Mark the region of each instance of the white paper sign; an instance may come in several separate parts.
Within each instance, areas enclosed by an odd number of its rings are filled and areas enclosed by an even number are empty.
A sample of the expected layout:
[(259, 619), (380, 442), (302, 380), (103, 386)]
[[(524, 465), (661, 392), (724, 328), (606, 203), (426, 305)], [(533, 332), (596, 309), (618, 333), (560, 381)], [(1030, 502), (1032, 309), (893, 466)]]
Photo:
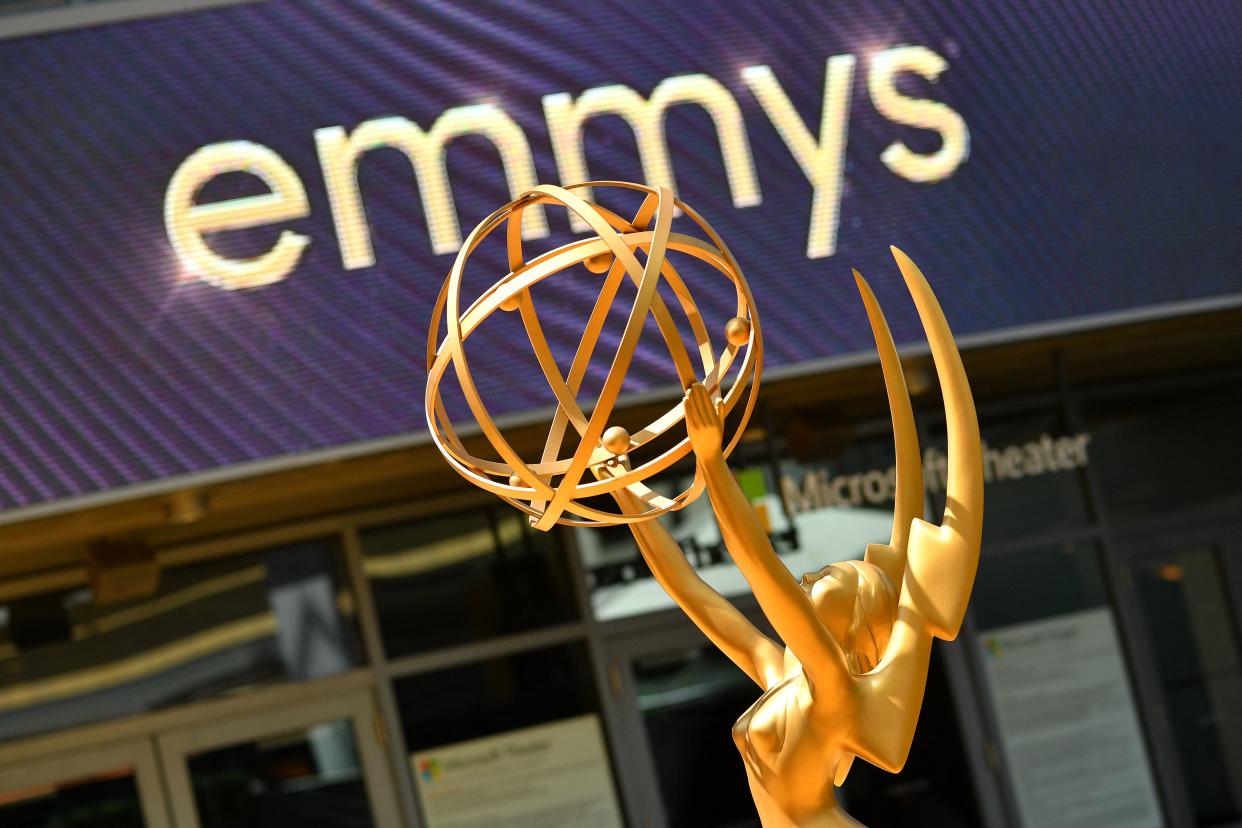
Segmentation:
[(587, 715), (450, 745), (411, 755), (411, 762), (427, 828), (623, 828), (598, 718)]
[(987, 631), (981, 634), (982, 658), (999, 719), (1004, 753), (1012, 775), (1023, 828), (1161, 828), (1164, 823), (1154, 791), (1153, 780), (1110, 610), (1102, 607)]

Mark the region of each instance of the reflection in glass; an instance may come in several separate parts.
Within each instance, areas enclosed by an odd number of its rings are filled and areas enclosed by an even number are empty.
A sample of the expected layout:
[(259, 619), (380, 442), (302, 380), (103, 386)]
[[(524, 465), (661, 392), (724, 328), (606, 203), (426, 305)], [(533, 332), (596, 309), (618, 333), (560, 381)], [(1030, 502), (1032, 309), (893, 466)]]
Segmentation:
[(1238, 514), (1242, 509), (1242, 488), (1237, 483), (1236, 470), (1242, 466), (1242, 441), (1237, 440), (1237, 425), (1242, 416), (1242, 386), (1209, 389), (1197, 394), (1182, 393), (1175, 396), (1098, 402), (1087, 406), (1085, 410), (1092, 436), (1092, 455), (1098, 469), (1104, 501), (1112, 518), (1149, 518), (1173, 512)]
[(315, 678), (342, 672), (359, 663), (352, 597), (344, 588), (334, 541), (312, 541), (163, 571), (155, 594), (123, 603), (99, 605), (88, 588), (15, 600), (0, 607), (0, 740), (156, 709), (276, 681)]
[(669, 825), (699, 828), (759, 828), (759, 820), (751, 799), (745, 772), (731, 734), (733, 723), (758, 699), (759, 688), (712, 646), (637, 658), (632, 666), (640, 706), (652, 751)]
[(1242, 817), (1242, 669), (1238, 636), (1223, 585), (1225, 579), (1214, 547), (1193, 545), (1144, 560), (1135, 567), (1137, 587), (1154, 647), (1174, 736), (1177, 742), (1184, 776), (1199, 826), (1231, 825)]
[[(605, 621), (671, 608), (673, 603), (655, 581), (639, 552), (630, 529), (626, 525), (573, 529), (591, 599), (592, 612), (598, 620)], [(658, 518), (682, 548), (688, 560), (720, 593), (729, 597), (749, 590), (727, 557), (709, 501), (703, 496), (680, 509)], [(680, 467), (651, 483), (653, 490), (666, 496), (673, 496), (691, 483), (692, 472)]]
[(1148, 751), (1103, 576), (1101, 556), (1094, 544), (1070, 543), (987, 557), (981, 563), (972, 602), (981, 633), (976, 642), (979, 666), (989, 694), (1020, 824), (1045, 828), (1160, 828), (1164, 823), (1151, 771)]
[(297, 826), (301, 828), (346, 828), (373, 825), (362, 774), (357, 757), (352, 728), (348, 720), (339, 720), (194, 755), (188, 762), (200, 822), (203, 828), (234, 828), (238, 826)]
[(141, 828), (145, 826), (132, 767), (120, 767), (109, 771), (96, 773), (86, 777), (23, 789), (0, 792), (0, 824), (6, 828)]
[(599, 710), (590, 663), (584, 645), (575, 643), (500, 657), (407, 677), (393, 682), (407, 745), (412, 752), (568, 718)]
[(471, 512), (367, 529), (361, 534), (365, 570), (375, 598), (387, 655), (394, 657), (541, 627), (574, 619), (576, 612), (574, 593), (557, 534), (532, 531), (516, 511), (478, 510)]
[(1099, 553), (1091, 543), (1066, 543), (1060, 545), (1041, 547), (1018, 553), (983, 559), (979, 568), (971, 604), (979, 629), (988, 630), (1108, 605), (1108, 598)]
[[(1095, 461), (1094, 438), (1091, 433), (1071, 433), (1061, 416), (1055, 411), (1046, 410), (1031, 413), (981, 419), (985, 478), (984, 543), (989, 544), (1085, 526), (1089, 519), (1083, 474), (1086, 464)], [(931, 428), (938, 437), (924, 448), (924, 472), (928, 490), (938, 509), (942, 509), (947, 455), (940, 425), (936, 422)]]

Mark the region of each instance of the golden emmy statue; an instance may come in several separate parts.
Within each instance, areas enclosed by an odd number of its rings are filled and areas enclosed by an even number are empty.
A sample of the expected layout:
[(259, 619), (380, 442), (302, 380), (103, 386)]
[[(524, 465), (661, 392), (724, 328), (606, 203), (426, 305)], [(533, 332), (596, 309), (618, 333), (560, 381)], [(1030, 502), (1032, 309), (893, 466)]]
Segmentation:
[[(757, 515), (725, 463), (751, 415), (760, 376), (762, 341), (753, 301), (738, 264), (709, 225), (668, 190), (620, 182), (594, 182), (565, 188), (536, 186), (484, 220), (466, 239), (437, 302), (429, 335), (426, 413), (432, 437), (450, 464), (467, 479), (528, 513), (533, 526), (628, 524), (656, 580), (714, 644), (762, 689), (762, 696), (733, 726), (753, 797), (765, 828), (821, 828), (859, 824), (836, 804), (834, 788), (843, 783), (855, 756), (896, 773), (908, 756), (923, 697), (933, 637), (952, 640), (959, 630), (978, 567), (984, 472), (975, 409), (958, 352), (937, 300), (918, 268), (901, 250), (892, 250), (927, 334), (945, 402), (948, 443), (947, 505), (941, 526), (923, 521), (923, 476), (911, 405), (888, 325), (867, 283), (855, 273), (879, 352), (893, 422), (897, 473), (893, 529), (889, 543), (868, 545), (863, 560), (842, 561), (796, 580), (778, 558)], [(541, 459), (528, 464), (514, 451), (488, 414), (471, 376), (464, 349), (465, 340), (497, 309), (518, 313), (557, 403)], [(728, 550), (784, 646), (768, 638), (700, 578), (656, 516), (685, 506), (706, 488)], [(653, 316), (687, 394), (681, 403), (634, 433), (609, 421), (648, 313)], [(530, 288), (578, 263), (603, 277), (600, 292), (567, 375), (562, 374), (540, 327)], [(736, 314), (723, 325), (724, 343), (718, 353), (686, 285), (667, 257), (670, 250), (706, 262), (730, 282), (737, 297)], [(596, 234), (526, 260), (520, 234), (522, 210), (539, 203), (563, 205), (586, 221)], [(602, 390), (588, 416), (576, 398), (609, 311), (625, 278), (633, 282), (636, 296)], [(505, 226), (510, 271), (461, 312), (462, 277), (467, 258), (488, 234)], [(439, 386), (451, 366), (471, 414), (498, 458), (480, 458), (469, 453), (453, 428)], [(621, 187), (645, 195), (634, 217), (628, 220), (577, 195), (585, 187)], [(644, 482), (692, 452), (697, 462), (693, 484), (673, 497), (657, 494)], [(670, 310), (655, 288), (664, 280), (696, 339), (698, 372)], [(674, 210), (679, 209), (707, 238), (672, 231)], [(683, 421), (686, 435), (657, 453), (648, 444), (671, 441)], [(561, 456), (568, 428), (578, 433), (577, 447)], [(601, 496), (617, 505), (614, 512), (588, 499)]]

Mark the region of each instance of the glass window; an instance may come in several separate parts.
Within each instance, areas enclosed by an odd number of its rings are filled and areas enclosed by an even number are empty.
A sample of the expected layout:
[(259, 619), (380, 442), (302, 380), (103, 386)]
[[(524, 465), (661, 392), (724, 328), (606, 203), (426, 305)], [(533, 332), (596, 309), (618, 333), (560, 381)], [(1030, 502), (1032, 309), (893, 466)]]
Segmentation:
[(141, 828), (145, 826), (132, 767), (122, 767), (106, 772), (97, 773), (87, 777), (24, 789), (0, 792), (0, 825), (15, 828)]
[(790, 534), (790, 544), (802, 554), (787, 556), (797, 574), (815, 570), (835, 561), (862, 558), (868, 543), (889, 541), (892, 528), (895, 478), (894, 449), (889, 424), (885, 420), (863, 435), (852, 430), (827, 429), (813, 435), (802, 434), (794, 425), (783, 441), (792, 454), (780, 459), (779, 501), (769, 507), (776, 534)]
[(475, 511), (367, 529), (361, 533), (365, 571), (372, 588), (388, 657), (395, 657), (570, 621), (577, 617), (576, 599), (558, 534), (531, 530), (521, 514), (513, 510), (480, 509)]
[(632, 665), (640, 707), (652, 752), (668, 825), (689, 828), (759, 828), (760, 824), (750, 793), (744, 767), (732, 738), (732, 725), (756, 700), (761, 692), (751, 680), (714, 647), (705, 646), (636, 658)]
[(1236, 514), (1242, 511), (1242, 486), (1235, 471), (1242, 466), (1242, 440), (1237, 439), (1238, 422), (1242, 419), (1242, 387), (1229, 387), (1200, 392), (1139, 399), (1099, 401), (1084, 406), (1092, 439), (1092, 457), (1098, 470), (1105, 503), (1113, 519), (1146, 518), (1172, 512), (1218, 511)]
[(1224, 587), (1224, 576), (1216, 549), (1210, 546), (1186, 546), (1141, 560), (1135, 567), (1135, 579), (1155, 653), (1173, 733), (1199, 826), (1232, 825), (1242, 818), (1242, 670), (1238, 633)]
[(1164, 820), (1154, 785), (1147, 748), (1104, 581), (1099, 550), (1092, 544), (1067, 544), (982, 559), (972, 601), (980, 629), (978, 656), (995, 715), (1021, 825), (1035, 828), (1162, 828)]
[(1019, 553), (984, 557), (980, 563), (971, 600), (971, 605), (979, 629), (988, 630), (1109, 605), (1109, 600), (1099, 553), (1093, 545), (1071, 542), (1059, 545), (1043, 546)]
[[(1059, 414), (1052, 410), (1000, 418), (980, 417), (985, 480), (984, 545), (1085, 526), (1089, 520), (1083, 475), (1086, 464), (1095, 461), (1093, 434), (1071, 433)], [(943, 508), (947, 458), (943, 421), (939, 418), (931, 426), (934, 435), (930, 445), (924, 447), (924, 474), (927, 488), (938, 508)]]
[(576, 643), (499, 657), (455, 667), (409, 676), (393, 683), (407, 744), (411, 752), (569, 718), (598, 710), (598, 704), (589, 660), (584, 645)]
[(318, 540), (162, 571), (156, 593), (126, 602), (100, 605), (86, 588), (16, 600), (0, 607), (0, 741), (146, 711), (279, 681), (316, 678), (349, 670), (361, 660), (352, 597), (347, 591), (335, 540)]
[(577, 642), (405, 677), (393, 683), (409, 753), (410, 768), (426, 823), (434, 825), (554, 825), (623, 828), (587, 650)]
[(341, 719), (266, 737), (258, 740), (200, 753), (188, 759), (188, 768), (194, 791), (196, 808), (202, 828), (230, 828), (237, 826), (361, 827), (373, 824), (350, 721)]

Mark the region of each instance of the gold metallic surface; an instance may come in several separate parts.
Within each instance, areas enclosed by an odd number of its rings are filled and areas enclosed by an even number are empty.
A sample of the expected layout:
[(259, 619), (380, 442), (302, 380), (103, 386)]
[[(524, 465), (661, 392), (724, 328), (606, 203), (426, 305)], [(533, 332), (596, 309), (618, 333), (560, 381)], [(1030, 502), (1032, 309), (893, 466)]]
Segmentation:
[[(655, 578), (708, 637), (764, 690), (762, 696), (734, 725), (734, 740), (741, 751), (752, 793), (765, 828), (801, 828), (860, 825), (837, 806), (833, 786), (843, 784), (855, 755), (890, 772), (899, 772), (908, 756), (923, 698), (933, 636), (951, 640), (958, 632), (977, 570), (982, 516), (982, 455), (973, 401), (953, 338), (932, 291), (914, 263), (894, 247), (893, 252), (923, 322), (945, 399), (949, 462), (946, 514), (940, 527), (923, 521), (923, 482), (918, 441), (901, 367), (886, 321), (867, 283), (855, 273), (877, 344), (892, 413), (897, 463), (894, 524), (889, 544), (869, 544), (863, 561), (843, 561), (795, 580), (775, 554), (761, 522), (726, 465), (721, 449), (721, 419), (703, 386), (695, 384), (685, 398), (687, 428), (726, 545), (784, 646), (766, 637), (698, 576), (667, 531), (656, 522), (630, 525)], [(615, 493), (623, 509), (641, 507), (631, 492)]]
[[(682, 507), (701, 494), (705, 483), (699, 474), (685, 490), (670, 498), (648, 489), (643, 482), (690, 454), (688, 435), (660, 452), (646, 446), (678, 425), (684, 417), (682, 403), (621, 441), (610, 441), (620, 452), (610, 450), (603, 438), (648, 316), (653, 317), (683, 387), (700, 381), (719, 402), (722, 413), (740, 412), (722, 452), (727, 456), (739, 440), (752, 411), (760, 376), (762, 341), (750, 291), (734, 258), (707, 222), (665, 188), (602, 180), (566, 187), (543, 185), (531, 188), (481, 222), (463, 244), (435, 305), (428, 341), (425, 411), (432, 439), (453, 468), (473, 484), (498, 495), (532, 517), (532, 526), (545, 530), (558, 523), (588, 526), (639, 522)], [(515, 308), (557, 404), (542, 456), (534, 463), (520, 458), (490, 416), (472, 378), (464, 346), (467, 339), (496, 309)], [(539, 322), (532, 287), (580, 263), (592, 270), (604, 266), (600, 291), (567, 375), (561, 372)], [(734, 315), (750, 324), (749, 337), (740, 345), (730, 340), (717, 352), (690, 290), (668, 256), (670, 252), (700, 260), (727, 279), (734, 295)], [(527, 259), (521, 233), (523, 212), (545, 203), (564, 206), (595, 234)], [(584, 408), (577, 395), (621, 284), (628, 277), (638, 293), (597, 400)], [(462, 280), (468, 257), (489, 234), (504, 228), (510, 271), (462, 311)], [(447, 412), (439, 386), (451, 369), (476, 425), (500, 459), (480, 458), (465, 449)], [(642, 194), (642, 203), (631, 220), (583, 199), (583, 188), (617, 188)], [(584, 504), (583, 499), (611, 494), (625, 489), (639, 496), (642, 506), (619, 513)], [(673, 230), (674, 210), (680, 210), (706, 239)], [(694, 352), (684, 344), (673, 310), (679, 311), (695, 339)], [(656, 287), (663, 285), (677, 298), (676, 307), (666, 304)], [(578, 434), (578, 444), (562, 451), (569, 428)], [(601, 474), (604, 464), (618, 473)]]
[(602, 436), (602, 444), (605, 449), (615, 455), (623, 455), (629, 447), (631, 438), (629, 432), (621, 426), (614, 426), (607, 429)]
[(743, 346), (749, 340), (751, 329), (750, 323), (747, 320), (740, 317), (733, 317), (726, 323), (725, 330), (726, 338), (730, 343), (739, 346)]
[[(889, 543), (868, 545), (863, 560), (843, 560), (796, 580), (775, 553), (762, 522), (725, 462), (744, 425), (727, 438), (724, 422), (750, 380), (744, 415), (749, 415), (759, 377), (761, 339), (749, 291), (729, 252), (705, 223), (667, 191), (616, 183), (649, 193), (632, 222), (626, 222), (560, 188), (538, 187), (487, 219), (468, 240), (438, 302), (429, 345), (428, 419), (438, 446), (460, 474), (526, 511), (540, 529), (559, 521), (586, 525), (627, 522), (655, 579), (706, 636), (759, 686), (763, 695), (734, 725), (733, 733), (764, 828), (824, 828), (861, 825), (837, 805), (834, 788), (844, 782), (855, 756), (895, 773), (908, 757), (924, 694), (933, 638), (956, 638), (977, 571), (983, 509), (983, 467), (977, 417), (962, 363), (941, 308), (920, 270), (899, 249), (891, 249), (923, 323), (945, 402), (948, 455), (945, 514), (940, 526), (923, 521), (924, 490), (919, 445), (902, 367), (882, 311), (863, 276), (854, 273), (876, 341), (892, 416), (896, 459), (894, 520)], [(509, 449), (477, 400), (461, 350), (463, 339), (491, 312), (515, 295), (540, 362), (560, 401), (541, 463), (526, 465)], [(751, 323), (740, 378), (725, 390), (721, 381), (738, 349), (741, 325), (729, 321), (726, 352), (716, 361), (689, 294), (663, 257), (664, 249), (703, 250), (669, 231), (666, 218), (674, 202), (710, 236), (715, 252), (701, 257), (734, 281), (741, 320)], [(628, 334), (651, 311), (659, 322), (687, 391), (682, 404), (622, 444), (620, 431), (604, 430), (635, 344)], [(560, 376), (534, 317), (528, 287), (560, 269), (602, 255), (614, 256), (585, 338), (568, 377)], [(768, 637), (698, 575), (666, 528), (649, 518), (687, 503), (706, 486), (725, 544), (783, 645)], [(639, 298), (599, 402), (588, 421), (573, 399), (599, 332), (598, 316), (616, 294), (608, 285), (626, 273), (639, 285)], [(515, 223), (528, 199), (560, 201), (588, 222), (599, 236), (524, 262)], [(512, 272), (459, 317), (460, 268), (479, 236), (508, 221)], [(506, 462), (490, 464), (466, 454), (445, 416), (437, 384), (452, 363), (480, 426)], [(653, 287), (656, 277), (668, 279), (695, 328), (706, 377), (691, 376), (688, 357)], [(642, 482), (690, 450), (698, 461), (694, 485), (675, 498), (662, 498)], [(633, 451), (685, 418), (687, 438), (656, 460), (633, 466)], [(579, 497), (607, 493), (616, 501), (620, 513), (607, 513), (576, 502)], [(570, 460), (557, 456), (568, 423), (582, 440)], [(649, 251), (645, 269), (633, 257), (635, 247)], [(448, 336), (436, 341), (447, 306)], [(596, 481), (579, 482), (588, 468)]]

